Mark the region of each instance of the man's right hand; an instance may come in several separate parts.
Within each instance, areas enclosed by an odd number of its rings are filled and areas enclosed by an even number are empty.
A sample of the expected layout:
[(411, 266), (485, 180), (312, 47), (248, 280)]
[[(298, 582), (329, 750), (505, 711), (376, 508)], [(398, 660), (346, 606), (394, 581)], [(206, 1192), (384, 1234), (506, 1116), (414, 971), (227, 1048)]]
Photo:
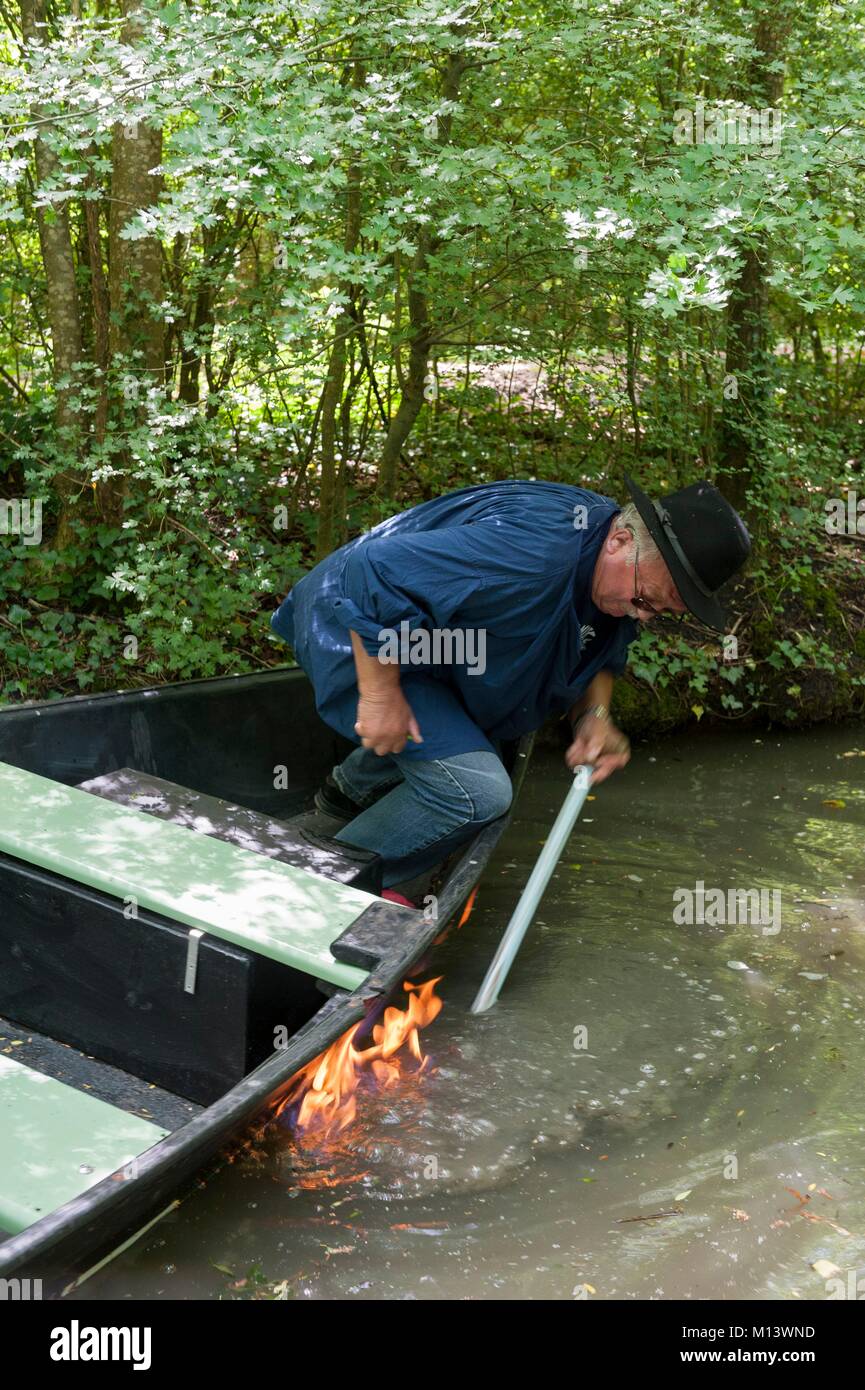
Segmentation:
[(565, 754), (566, 765), (573, 771), (580, 763), (594, 766), (591, 781), (592, 785), (604, 780), (614, 771), (626, 766), (630, 759), (630, 744), (628, 739), (611, 721), (598, 718), (587, 712), (578, 722), (574, 730), (574, 739)]
[(423, 742), (419, 727), (409, 704), (398, 686), (390, 691), (365, 695), (361, 693), (358, 704), (355, 732), (360, 736), (363, 747), (372, 749), (379, 756), (400, 753), (410, 739), (418, 744)]

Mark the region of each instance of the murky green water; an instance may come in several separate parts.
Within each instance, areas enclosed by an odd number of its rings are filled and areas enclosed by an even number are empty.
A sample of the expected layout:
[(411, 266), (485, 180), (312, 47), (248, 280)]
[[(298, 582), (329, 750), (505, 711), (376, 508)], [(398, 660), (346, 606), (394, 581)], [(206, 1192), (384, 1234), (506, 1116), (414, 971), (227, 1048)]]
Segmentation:
[[(431, 1071), (364, 1103), (358, 1122), (336, 1152), (301, 1154), (285, 1132), (221, 1173), (142, 1243), (89, 1282), (76, 1298), (246, 1298), (263, 1295), (315, 1299), (515, 1299), (827, 1298), (827, 1284), (810, 1264), (823, 1258), (865, 1280), (865, 760), (865, 729), (792, 735), (693, 736), (638, 749), (630, 768), (599, 788), (573, 838), (495, 1012), (475, 1020), (467, 1009), (567, 786), (567, 773), (552, 754), (537, 758), (514, 824), (490, 867), (471, 920), (439, 953), (445, 1010), (423, 1036)], [(709, 888), (778, 890), (781, 916), (761, 923), (674, 923), (675, 894), (700, 882)]]

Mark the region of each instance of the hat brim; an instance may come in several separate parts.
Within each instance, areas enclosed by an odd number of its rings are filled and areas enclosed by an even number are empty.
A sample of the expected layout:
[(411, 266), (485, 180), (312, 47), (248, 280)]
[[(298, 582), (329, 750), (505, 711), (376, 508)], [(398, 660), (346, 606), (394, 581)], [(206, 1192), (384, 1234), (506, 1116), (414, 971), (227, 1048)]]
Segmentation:
[(724, 609), (714, 595), (706, 595), (697, 586), (690, 577), (673, 550), (666, 535), (650, 498), (631, 478), (625, 475), (625, 483), (640, 516), (656, 544), (673, 579), (680, 597), (690, 612), (702, 622), (717, 631), (724, 632), (727, 626), (727, 617)]

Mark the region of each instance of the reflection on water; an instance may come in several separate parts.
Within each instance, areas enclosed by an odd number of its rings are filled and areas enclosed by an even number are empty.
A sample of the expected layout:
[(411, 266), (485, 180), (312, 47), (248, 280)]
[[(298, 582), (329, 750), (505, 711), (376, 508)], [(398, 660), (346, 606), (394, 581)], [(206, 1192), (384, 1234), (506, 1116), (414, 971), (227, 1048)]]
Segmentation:
[[(422, 1038), (433, 1069), (363, 1103), (357, 1123), (334, 1151), (299, 1153), (289, 1133), (274, 1133), (209, 1183), (148, 1239), (87, 1284), (76, 1297), (488, 1298), (492, 1299), (827, 1298), (824, 1259), (865, 1279), (865, 1088), (865, 973), (865, 730), (800, 735), (691, 736), (637, 750), (630, 768), (598, 789), (573, 837), (495, 1010), (475, 1020), (467, 1010), (567, 786), (567, 773), (553, 754), (537, 758), (513, 825), (491, 866), (470, 921), (442, 947), (436, 963), (445, 1010)], [(698, 889), (766, 889), (780, 916), (735, 923), (707, 910), (690, 924), (673, 921), (676, 903), (698, 906)]]

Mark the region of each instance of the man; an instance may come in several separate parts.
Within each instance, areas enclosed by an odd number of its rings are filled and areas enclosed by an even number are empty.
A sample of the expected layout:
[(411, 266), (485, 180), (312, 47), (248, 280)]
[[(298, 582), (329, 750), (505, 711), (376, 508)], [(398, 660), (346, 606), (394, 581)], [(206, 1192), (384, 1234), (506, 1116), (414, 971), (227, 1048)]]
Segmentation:
[(596, 783), (629, 762), (629, 744), (608, 715), (614, 680), (626, 665), (627, 649), (642, 623), (661, 613), (690, 613), (721, 632), (726, 620), (715, 594), (747, 558), (751, 543), (740, 517), (712, 485), (703, 481), (653, 502), (628, 478), (632, 502), (623, 510), (610, 498), (564, 484), (512, 481), (468, 487), (421, 505), (382, 523), (322, 561), (294, 587), (272, 619), (272, 628), (290, 644), (314, 686), (318, 711), (330, 726), (360, 745), (337, 767), (315, 799), (318, 808), (347, 822), (336, 838), (381, 854), (386, 888), (420, 874), (509, 807), (512, 785), (497, 751), (501, 741), (537, 729), (550, 714), (567, 712), (573, 729), (566, 764), (593, 763)]

